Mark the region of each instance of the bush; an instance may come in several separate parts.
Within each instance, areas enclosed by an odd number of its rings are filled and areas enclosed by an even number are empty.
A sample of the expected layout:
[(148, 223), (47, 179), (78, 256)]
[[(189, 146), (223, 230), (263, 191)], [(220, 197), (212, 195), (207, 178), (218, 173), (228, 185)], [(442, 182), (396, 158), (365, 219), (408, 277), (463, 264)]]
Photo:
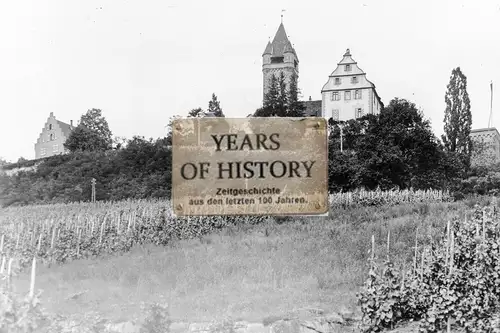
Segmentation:
[(368, 279), (358, 296), (362, 309), (365, 332), (377, 332), (381, 330), (409, 320), (420, 320), (420, 332), (439, 332), (451, 324), (463, 328), (468, 332), (492, 332), (498, 325), (498, 315), (500, 308), (500, 218), (497, 205), (493, 204), (483, 209), (476, 205), (472, 219), (464, 219), (457, 218), (451, 222), (449, 232), (436, 242), (434, 239), (429, 245), (420, 246), (420, 252), (416, 251), (412, 270), (396, 270), (393, 262), (388, 258), (381, 269), (373, 260)]

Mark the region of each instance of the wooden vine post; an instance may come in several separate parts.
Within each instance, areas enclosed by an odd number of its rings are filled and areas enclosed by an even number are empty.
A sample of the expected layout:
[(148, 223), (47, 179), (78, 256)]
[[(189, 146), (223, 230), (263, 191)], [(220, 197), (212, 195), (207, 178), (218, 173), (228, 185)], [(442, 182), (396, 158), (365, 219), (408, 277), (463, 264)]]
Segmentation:
[(96, 199), (96, 194), (95, 189), (96, 179), (94, 178), (92, 178), (91, 183), (92, 189), (91, 198), (91, 202), (94, 203)]

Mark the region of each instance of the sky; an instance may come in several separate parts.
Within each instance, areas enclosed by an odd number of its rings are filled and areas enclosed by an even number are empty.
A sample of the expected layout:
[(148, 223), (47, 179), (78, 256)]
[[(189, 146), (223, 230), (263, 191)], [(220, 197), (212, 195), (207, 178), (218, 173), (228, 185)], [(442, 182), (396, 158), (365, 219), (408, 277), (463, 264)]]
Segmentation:
[(321, 90), (348, 47), (353, 58), (374, 84), (384, 104), (396, 97), (413, 101), (431, 122), (435, 135), (442, 135), (445, 104), (444, 97), (452, 70), (459, 66), (467, 79), (474, 128), (487, 128), (490, 111), (490, 82), (493, 81), (493, 127), (500, 127), (500, 0), (422, 0), (418, 1), (382, 0), (319, 1), (221, 0), (93, 0), (79, 1), (18, 0), (3, 2), (0, 12), (0, 111), (2, 127), (0, 131), (0, 157), (14, 163), (20, 156), (33, 160), (35, 143), (50, 113), (63, 122), (75, 122), (90, 108), (100, 108), (114, 136), (130, 138), (135, 135), (154, 138), (163, 137), (170, 117), (176, 115), (186, 116), (192, 108), (207, 108), (213, 92), (217, 95), (226, 117), (245, 117), (262, 105), (262, 55), (268, 40), (273, 38), (279, 25), (283, 8), (283, 24), (299, 58), (299, 85), (304, 99), (321, 100)]

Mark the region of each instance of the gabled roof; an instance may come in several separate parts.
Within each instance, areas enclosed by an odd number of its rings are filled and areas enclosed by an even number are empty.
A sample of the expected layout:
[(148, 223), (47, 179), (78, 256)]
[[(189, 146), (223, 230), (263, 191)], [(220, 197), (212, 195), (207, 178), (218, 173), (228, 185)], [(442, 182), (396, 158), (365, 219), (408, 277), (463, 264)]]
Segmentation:
[(351, 69), (348, 73), (348, 75), (365, 75), (365, 72), (358, 67), (357, 63), (352, 57), (348, 48), (343, 56), (343, 59), (338, 63), (336, 69), (329, 75), (331, 76), (344, 75), (346, 74), (343, 69), (344, 69), (344, 65), (351, 65)]
[(322, 100), (318, 100), (314, 101), (311, 100), (307, 101), (301, 101), (301, 103), (305, 106), (304, 115), (307, 117), (319, 117), (321, 116), (322, 104)]
[(281, 23), (278, 29), (272, 42), (268, 42), (264, 51), (263, 55), (269, 54), (273, 57), (277, 57), (285, 55), (283, 53), (291, 52), (298, 58), (296, 53), (292, 45), (287, 36), (283, 23)]
[(354, 61), (351, 56), (350, 51), (351, 50), (347, 49), (345, 55), (344, 53), (343, 58), (338, 64), (339, 65), (352, 64), (356, 64), (358, 63)]
[(68, 138), (72, 130), (72, 129), (71, 125), (68, 124), (58, 120), (56, 120), (58, 125), (61, 129), (61, 130), (67, 139)]

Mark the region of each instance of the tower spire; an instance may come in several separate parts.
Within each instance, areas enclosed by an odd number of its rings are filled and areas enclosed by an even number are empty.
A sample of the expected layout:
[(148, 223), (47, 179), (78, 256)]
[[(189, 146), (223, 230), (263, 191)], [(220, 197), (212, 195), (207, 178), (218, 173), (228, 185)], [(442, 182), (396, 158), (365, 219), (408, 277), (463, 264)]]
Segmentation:
[(283, 24), (283, 12), (285, 12), (285, 9), (282, 9), (281, 12), (281, 24)]

